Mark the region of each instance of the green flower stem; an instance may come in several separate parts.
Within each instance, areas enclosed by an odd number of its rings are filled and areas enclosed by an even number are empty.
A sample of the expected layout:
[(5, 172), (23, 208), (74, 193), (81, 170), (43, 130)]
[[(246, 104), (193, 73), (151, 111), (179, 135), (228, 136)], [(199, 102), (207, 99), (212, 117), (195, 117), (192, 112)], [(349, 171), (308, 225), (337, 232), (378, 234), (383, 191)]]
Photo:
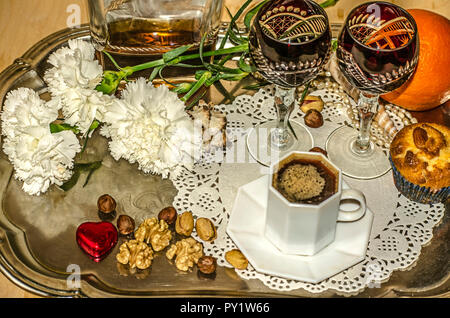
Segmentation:
[[(164, 62), (164, 60), (160, 59), (130, 67), (133, 72), (135, 72), (168, 64), (169, 65), (174, 65), (178, 63), (186, 61), (200, 58), (200, 53), (192, 54), (182, 56), (178, 56), (178, 57), (168, 62)], [(240, 53), (248, 51), (248, 43), (243, 44), (229, 48), (219, 50), (204, 52), (202, 57), (207, 57), (221, 55), (225, 55), (235, 53)]]
[[(167, 55), (163, 58), (153, 61), (133, 66), (128, 66), (121, 69), (118, 64), (113, 62), (120, 71), (105, 71), (102, 82), (96, 87), (96, 90), (108, 95), (114, 93), (122, 80), (136, 72), (147, 69), (154, 68), (158, 71), (165, 66), (170, 66), (179, 64), (186, 65), (181, 62), (200, 58), (200, 53), (190, 54), (182, 56), (178, 56), (168, 61), (167, 59)], [(206, 57), (220, 55), (228, 55), (236, 53), (248, 52), (248, 43), (247, 43), (229, 48), (219, 50), (204, 52), (201, 56)], [(111, 56), (107, 54), (112, 60), (113, 60)], [(223, 70), (227, 69), (223, 67)], [(219, 68), (222, 68), (220, 65)]]
[(236, 13), (231, 20), (229, 26), (225, 35), (220, 44), (220, 45), (219, 49), (223, 49), (225, 45), (225, 44), (228, 39), (230, 35), (233, 31), (233, 26), (245, 10), (250, 4), (253, 0), (247, 0)]
[(193, 87), (194, 83), (192, 82), (186, 82), (178, 84), (177, 84), (170, 90), (178, 94), (181, 94), (186, 93)]
[(321, 7), (324, 8), (330, 7), (336, 5), (339, 0), (327, 0), (321, 3), (320, 4)]
[(194, 85), (190, 90), (190, 91), (185, 94), (181, 99), (184, 102), (186, 102), (197, 90), (203, 86), (206, 81), (212, 77), (212, 73), (208, 71), (206, 71)]

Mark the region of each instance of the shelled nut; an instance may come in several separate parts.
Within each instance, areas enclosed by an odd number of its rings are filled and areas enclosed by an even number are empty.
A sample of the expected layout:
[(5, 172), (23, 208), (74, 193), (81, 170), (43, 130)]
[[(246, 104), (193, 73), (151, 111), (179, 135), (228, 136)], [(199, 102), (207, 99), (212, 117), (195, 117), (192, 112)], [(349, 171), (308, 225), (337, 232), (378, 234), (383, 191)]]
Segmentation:
[(211, 274), (215, 272), (216, 271), (217, 259), (211, 256), (203, 256), (198, 259), (197, 264), (198, 268), (202, 273), (207, 274)]
[(230, 262), (230, 264), (237, 269), (242, 269), (240, 270), (246, 269), (248, 265), (248, 261), (246, 257), (243, 255), (241, 251), (237, 249), (234, 249), (227, 252), (226, 251), (225, 258), (229, 264)]
[(158, 217), (159, 220), (163, 220), (169, 225), (173, 224), (176, 221), (177, 217), (177, 213), (174, 207), (166, 207), (159, 212)]
[(319, 147), (314, 147), (310, 149), (309, 152), (315, 152), (322, 153), (326, 158), (327, 156), (327, 151)]
[(117, 220), (117, 226), (118, 230), (121, 235), (128, 235), (132, 233), (134, 231), (135, 227), (135, 223), (134, 219), (127, 215), (120, 215)]
[(192, 212), (186, 211), (177, 217), (175, 225), (175, 231), (179, 234), (186, 236), (190, 236), (194, 228), (194, 221), (193, 217)]
[(116, 209), (116, 202), (113, 197), (112, 197), (108, 194), (103, 194), (103, 195), (99, 197), (97, 203), (98, 211), (104, 213), (110, 213), (115, 211)]
[(311, 110), (308, 110), (304, 117), (304, 121), (307, 126), (313, 128), (318, 128), (322, 126), (323, 124), (324, 123), (322, 114), (318, 111), (314, 109), (309, 109)]
[(217, 233), (216, 228), (213, 223), (212, 221), (207, 218), (198, 218), (195, 225), (196, 231), (200, 239), (204, 241), (210, 242), (215, 240), (217, 237)]
[(303, 113), (307, 113), (310, 109), (314, 109), (320, 112), (322, 111), (324, 107), (324, 103), (320, 96), (307, 95), (303, 101), (300, 107), (300, 108)]

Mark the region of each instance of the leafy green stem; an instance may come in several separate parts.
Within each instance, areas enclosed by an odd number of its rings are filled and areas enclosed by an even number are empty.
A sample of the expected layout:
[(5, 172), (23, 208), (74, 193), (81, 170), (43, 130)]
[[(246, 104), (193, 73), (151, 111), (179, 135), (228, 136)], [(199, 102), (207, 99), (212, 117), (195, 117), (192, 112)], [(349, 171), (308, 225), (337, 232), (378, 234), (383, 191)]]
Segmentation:
[[(208, 57), (212, 56), (225, 55), (236, 53), (240, 53), (248, 51), (248, 43), (224, 49), (217, 50), (213, 51), (208, 51), (203, 53), (203, 57)], [(137, 65), (131, 67), (132, 71), (135, 72), (164, 65), (168, 62), (165, 62), (162, 58), (157, 60)], [(200, 53), (194, 53), (196, 54), (191, 54), (180, 56), (171, 61), (170, 65), (174, 65), (178, 63), (186, 61), (200, 58)]]
[(184, 102), (186, 102), (196, 91), (202, 87), (209, 78), (211, 78), (212, 74), (211, 72), (207, 71), (203, 73), (203, 74), (200, 78), (192, 87), (181, 99)]

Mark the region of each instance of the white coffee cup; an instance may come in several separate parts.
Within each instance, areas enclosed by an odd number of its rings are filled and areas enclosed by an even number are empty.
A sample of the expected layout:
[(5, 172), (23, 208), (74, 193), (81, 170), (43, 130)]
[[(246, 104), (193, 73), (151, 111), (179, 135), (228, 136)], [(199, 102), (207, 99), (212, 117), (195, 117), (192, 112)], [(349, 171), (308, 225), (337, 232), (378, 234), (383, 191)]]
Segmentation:
[[(353, 222), (363, 217), (366, 211), (366, 200), (364, 195), (361, 191), (353, 189), (342, 189), (342, 175), (341, 170), (330, 162), (323, 154), (311, 152), (299, 152), (295, 151), (288, 154), (270, 167), (270, 171), (268, 200), (265, 223), (265, 236), (270, 241), (282, 252), (286, 254), (307, 255), (313, 255), (334, 241), (337, 222)], [(279, 169), (293, 160), (320, 161), (335, 177), (335, 193), (323, 201), (317, 204), (294, 203), (285, 198), (274, 186), (274, 179)], [(344, 199), (357, 202), (357, 208), (351, 211), (343, 210), (341, 206)]]

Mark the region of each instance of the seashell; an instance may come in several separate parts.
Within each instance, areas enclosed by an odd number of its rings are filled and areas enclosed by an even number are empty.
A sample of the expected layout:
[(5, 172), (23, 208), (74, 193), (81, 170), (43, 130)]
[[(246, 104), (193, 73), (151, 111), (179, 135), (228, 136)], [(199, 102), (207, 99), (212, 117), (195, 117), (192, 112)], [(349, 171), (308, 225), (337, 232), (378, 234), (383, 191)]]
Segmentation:
[(374, 119), (381, 128), (391, 137), (393, 137), (397, 132), (397, 130), (394, 124), (394, 123), (387, 112), (384, 106), (380, 104), (380, 106), (377, 114)]
[(226, 126), (227, 122), (226, 115), (221, 112), (215, 111), (211, 111), (211, 118), (209, 128), (209, 132), (211, 135), (211, 139), (210, 146), (216, 148), (225, 148), (227, 139), (226, 136)]
[[(341, 85), (346, 93), (356, 101), (358, 101), (360, 93), (358, 89), (354, 88), (344, 76), (340, 70), (338, 64), (336, 53), (333, 53), (330, 58), (330, 60), (328, 64), (327, 65), (328, 70), (331, 74), (332, 78), (339, 84)], [(320, 89), (319, 86), (318, 89)]]
[(227, 139), (226, 134), (226, 128), (227, 122), (226, 115), (219, 111), (214, 110), (214, 104), (208, 104), (201, 99), (198, 106), (194, 107), (192, 111), (189, 112), (190, 116), (193, 118), (194, 122), (200, 122), (202, 126), (203, 136), (203, 147), (205, 151), (209, 151), (215, 148), (222, 148), (226, 146)]

